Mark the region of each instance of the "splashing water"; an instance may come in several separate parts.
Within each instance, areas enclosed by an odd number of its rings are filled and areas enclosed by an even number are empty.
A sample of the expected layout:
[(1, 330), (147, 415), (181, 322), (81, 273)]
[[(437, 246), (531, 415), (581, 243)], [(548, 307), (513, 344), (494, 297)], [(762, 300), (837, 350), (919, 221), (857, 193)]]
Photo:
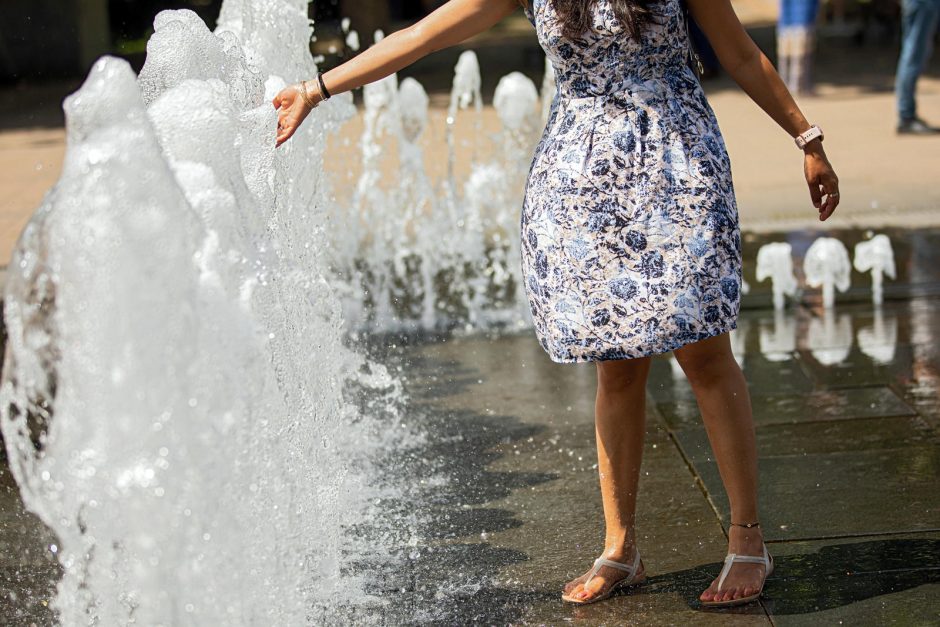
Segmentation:
[[(445, 147), (431, 146), (432, 151), (446, 148), (446, 173), (442, 181), (431, 181), (425, 165), (439, 156), (426, 153), (422, 138), (429, 125), (428, 98), (420, 84), (410, 78), (399, 83), (394, 75), (364, 88), (363, 130), (359, 146), (360, 172), (351, 208), (336, 205), (329, 221), (336, 226), (330, 252), (336, 287), (343, 303), (345, 317), (352, 329), (379, 332), (463, 328), (524, 327), (531, 323), (521, 279), (518, 227), (525, 180), (539, 129), (540, 95), (531, 80), (516, 71), (502, 78), (494, 95), (494, 108), (502, 128), (493, 138), (483, 136), (480, 67), (475, 53), (465, 50), (458, 60), (444, 126)], [(465, 121), (471, 126), (473, 140), (458, 146), (456, 127)], [(457, 175), (458, 156), (469, 163), (469, 174), (462, 182)], [(494, 156), (482, 159), (486, 139), (493, 139)], [(393, 185), (381, 185), (382, 179), (395, 181)]]
[(316, 71), (306, 45), (311, 33), (304, 0), (228, 0), (215, 35), (190, 11), (161, 12), (139, 81), (125, 62), (106, 57), (96, 64), (82, 88), (65, 102), (69, 141), (62, 175), (22, 235), (9, 274), (5, 314), (10, 339), (0, 391), (0, 419), (10, 464), (25, 503), (59, 537), (57, 557), (64, 571), (53, 606), (63, 624), (303, 624), (334, 603), (364, 598), (356, 581), (342, 575), (343, 560), (357, 549), (342, 533), (369, 499), (367, 452), (387, 445), (378, 415), (362, 415), (348, 396), (351, 382), (382, 399), (373, 406), (393, 415), (400, 400), (397, 381), (344, 345), (340, 301), (327, 279), (323, 147), (326, 135), (353, 112), (350, 98), (338, 98), (318, 109), (289, 145), (276, 152), (272, 141), (277, 120), (269, 99), (280, 85)]
[[(215, 34), (191, 11), (166, 11), (157, 16), (145, 66), (136, 79), (126, 63), (109, 57), (99, 61), (80, 90), (66, 101), (68, 140), (64, 172), (19, 241), (5, 295), (8, 349), (0, 391), (0, 426), (25, 505), (56, 534), (63, 575), (53, 606), (63, 624), (208, 624), (217, 623), (302, 624), (377, 603), (348, 566), (360, 558), (396, 560), (397, 539), (345, 534), (374, 504), (376, 495), (395, 498), (395, 486), (374, 487), (373, 453), (412, 446), (421, 439), (404, 429), (393, 429), (404, 402), (398, 380), (345, 344), (348, 331), (529, 324), (519, 276), (518, 211), (540, 112), (539, 94), (529, 79), (514, 73), (500, 82), (495, 105), (501, 124), (496, 157), (483, 162), (479, 63), (471, 52), (460, 56), (445, 130), (448, 174), (438, 185), (427, 177), (421, 140), (429, 124), (427, 93), (416, 81), (391, 77), (365, 88), (360, 176), (350, 208), (334, 202), (323, 160), (327, 141), (355, 112), (350, 95), (338, 96), (315, 110), (290, 142), (274, 150), (276, 115), (269, 101), (284, 84), (315, 74), (305, 0), (225, 0)], [(456, 126), (465, 115), (475, 130), (473, 143), (458, 148), (470, 161), (470, 176), (458, 182)], [(391, 157), (399, 163), (394, 187), (377, 184)], [(417, 518), (396, 533), (414, 538)], [(555, 91), (547, 77), (544, 97)]]
[(769, 278), (772, 282), (773, 304), (775, 310), (782, 311), (786, 305), (785, 296), (794, 297), (797, 292), (798, 284), (793, 271), (792, 254), (792, 248), (790, 244), (785, 242), (777, 242), (764, 245), (759, 249), (757, 257), (756, 277), (758, 281), (764, 281)]
[(883, 304), (883, 285), (884, 277), (887, 276), (892, 279), (896, 278), (896, 266), (894, 253), (889, 236), (883, 234), (879, 234), (866, 241), (860, 242), (855, 246), (854, 267), (859, 272), (871, 271), (872, 277), (872, 296), (873, 304), (877, 306)]
[(813, 242), (806, 253), (803, 265), (806, 282), (810, 287), (821, 287), (823, 306), (827, 309), (833, 308), (835, 303), (835, 289), (844, 292), (849, 289), (851, 282), (851, 271), (852, 267), (845, 245), (837, 239), (830, 237), (820, 237)]

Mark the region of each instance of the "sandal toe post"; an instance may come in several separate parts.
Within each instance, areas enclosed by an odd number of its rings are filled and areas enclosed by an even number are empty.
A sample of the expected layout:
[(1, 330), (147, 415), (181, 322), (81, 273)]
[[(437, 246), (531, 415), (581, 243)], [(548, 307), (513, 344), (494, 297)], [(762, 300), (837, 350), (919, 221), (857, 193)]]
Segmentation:
[(726, 556), (722, 570), (719, 577), (717, 590), (721, 591), (724, 582), (735, 563), (752, 563), (764, 565), (764, 575), (757, 593), (739, 598), (720, 601), (699, 601), (703, 607), (729, 607), (747, 604), (757, 600), (762, 594), (767, 578), (773, 573), (773, 560), (764, 544), (762, 556), (750, 556), (731, 553)]
[(632, 565), (617, 562), (601, 557), (595, 560), (593, 567), (582, 585), (586, 586), (597, 574), (601, 567), (605, 566), (626, 572), (627, 576), (611, 584), (603, 593), (588, 599), (579, 599), (567, 594), (562, 594), (562, 601), (578, 605), (585, 605), (595, 603), (606, 599), (619, 589), (625, 588), (642, 582), (643, 578), (636, 575), (640, 562), (640, 556), (637, 551)]

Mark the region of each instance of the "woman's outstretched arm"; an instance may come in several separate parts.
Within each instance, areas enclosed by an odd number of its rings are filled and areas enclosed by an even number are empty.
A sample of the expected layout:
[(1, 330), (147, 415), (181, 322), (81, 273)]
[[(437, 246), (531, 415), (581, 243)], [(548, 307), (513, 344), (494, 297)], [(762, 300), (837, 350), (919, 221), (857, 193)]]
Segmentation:
[[(414, 25), (393, 33), (354, 58), (324, 74), (323, 79), (331, 95), (342, 93), (381, 79), (398, 71), (431, 53), (457, 44), (488, 29), (518, 8), (518, 0), (451, 0)], [(279, 109), (277, 145), (289, 140), (311, 109), (304, 103), (296, 86), (288, 86), (273, 99), (274, 106)], [(314, 99), (318, 97), (317, 89), (310, 89), (310, 94)]]
[[(757, 104), (791, 136), (795, 137), (809, 129), (810, 125), (771, 63), (749, 36), (738, 19), (729, 0), (687, 0), (691, 14), (707, 36), (724, 68), (751, 98)], [(821, 140), (817, 139), (808, 143), (805, 149), (804, 170), (813, 204), (819, 211), (820, 220), (825, 220), (832, 215), (840, 201), (838, 179), (824, 152)]]

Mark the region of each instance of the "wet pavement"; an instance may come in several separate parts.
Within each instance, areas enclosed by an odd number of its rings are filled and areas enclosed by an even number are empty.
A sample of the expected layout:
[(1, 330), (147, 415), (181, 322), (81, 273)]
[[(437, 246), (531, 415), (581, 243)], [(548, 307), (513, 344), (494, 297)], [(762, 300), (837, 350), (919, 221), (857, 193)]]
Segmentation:
[[(603, 529), (593, 441), (594, 366), (552, 364), (529, 332), (371, 342), (377, 357), (400, 371), (410, 398), (406, 427), (419, 436), (409, 449), (378, 452), (376, 482), (395, 486), (397, 497), (377, 500), (374, 515), (349, 532), (400, 547), (392, 558), (359, 559), (351, 568), (381, 602), (317, 616), (314, 624), (384, 624), (783, 625), (927, 625), (940, 623), (940, 493), (935, 485), (940, 463), (940, 267), (935, 266), (937, 231), (894, 234), (900, 278), (885, 289), (894, 299), (877, 308), (864, 300), (866, 280), (859, 275), (831, 313), (819, 309), (810, 293), (782, 314), (763, 308), (769, 302), (768, 287), (754, 280), (732, 342), (751, 386), (760, 456), (762, 522), (777, 565), (760, 604), (719, 611), (698, 608), (697, 596), (719, 572), (726, 547), (728, 506), (690, 388), (669, 357), (656, 358), (650, 375), (647, 436), (638, 517), (639, 546), (650, 577), (642, 587), (597, 605), (575, 608), (559, 601), (563, 583), (585, 571), (602, 549)], [(0, 624), (48, 624), (58, 568), (48, 547), (56, 541), (23, 508), (6, 467), (0, 467)], [(796, 233), (787, 236), (798, 258), (815, 235)], [(767, 237), (749, 236), (744, 243), (748, 259)], [(851, 244), (852, 232), (840, 236)]]
[(439, 501), (410, 568), (397, 572), (395, 589), (407, 599), (398, 618), (434, 613), (435, 601), (446, 600), (447, 615), (437, 617), (439, 623), (624, 625), (735, 624), (818, 625), (823, 624), (926, 625), (940, 622), (940, 496), (935, 483), (940, 464), (938, 405), (940, 369), (940, 300), (929, 298), (889, 302), (878, 309), (869, 304), (845, 305), (828, 316), (803, 306), (782, 316), (763, 310), (745, 310), (734, 342), (753, 393), (760, 457), (762, 519), (776, 567), (760, 604), (720, 611), (699, 609), (695, 598), (719, 571), (726, 546), (728, 507), (689, 386), (665, 356), (656, 360), (651, 373), (648, 430), (638, 517), (639, 545), (651, 579), (636, 591), (593, 606), (571, 608), (558, 599), (562, 583), (586, 570), (602, 548), (603, 530), (593, 448), (593, 365), (553, 365), (528, 333), (497, 338), (467, 337), (405, 347), (394, 352), (404, 365), (416, 416), (430, 416), (432, 438), (448, 443), (428, 456), (448, 456), (447, 469), (417, 468), (414, 477), (448, 476), (444, 485), (459, 486), (459, 496), (431, 489), (424, 500)]

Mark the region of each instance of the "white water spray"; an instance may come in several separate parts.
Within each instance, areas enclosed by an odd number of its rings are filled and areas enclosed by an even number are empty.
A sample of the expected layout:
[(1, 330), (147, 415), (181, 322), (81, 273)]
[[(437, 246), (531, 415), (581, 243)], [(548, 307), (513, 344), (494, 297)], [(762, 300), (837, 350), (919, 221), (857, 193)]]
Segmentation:
[(790, 244), (785, 242), (778, 242), (764, 245), (758, 251), (757, 260), (756, 277), (758, 281), (764, 281), (769, 278), (772, 282), (773, 302), (775, 310), (782, 311), (786, 305), (785, 296), (794, 297), (798, 286), (793, 270), (792, 255), (792, 248)]
[(863, 273), (870, 271), (872, 276), (872, 300), (875, 305), (881, 305), (883, 301), (883, 281), (885, 276), (892, 279), (896, 278), (896, 267), (894, 253), (890, 239), (885, 234), (879, 234), (866, 241), (860, 242), (855, 246), (854, 266), (856, 270)]
[(125, 62), (106, 57), (97, 63), (82, 88), (66, 101), (68, 144), (62, 176), (26, 229), (14, 255), (6, 295), (8, 349), (0, 391), (0, 417), (10, 465), (26, 505), (56, 534), (63, 575), (53, 604), (63, 624), (303, 624), (316, 621), (338, 603), (363, 601), (363, 590), (341, 568), (359, 550), (342, 529), (360, 516), (368, 496), (366, 457), (390, 442), (379, 440), (371, 417), (359, 415), (342, 391), (351, 379), (390, 394), (381, 405), (395, 411), (397, 382), (343, 345), (340, 303), (326, 279), (324, 209), (328, 194), (321, 164), (325, 134), (351, 113), (350, 98), (338, 98), (318, 109), (289, 145), (274, 151), (275, 118), (269, 97), (278, 86), (316, 71), (305, 44), (311, 37), (303, 0), (227, 1), (215, 35), (191, 11), (161, 12), (139, 82)]
[(827, 237), (819, 237), (809, 248), (805, 257), (803, 266), (807, 284), (812, 287), (822, 287), (823, 305), (827, 310), (833, 308), (835, 301), (835, 288), (844, 293), (850, 287), (851, 277), (851, 265), (846, 247), (838, 239)]

